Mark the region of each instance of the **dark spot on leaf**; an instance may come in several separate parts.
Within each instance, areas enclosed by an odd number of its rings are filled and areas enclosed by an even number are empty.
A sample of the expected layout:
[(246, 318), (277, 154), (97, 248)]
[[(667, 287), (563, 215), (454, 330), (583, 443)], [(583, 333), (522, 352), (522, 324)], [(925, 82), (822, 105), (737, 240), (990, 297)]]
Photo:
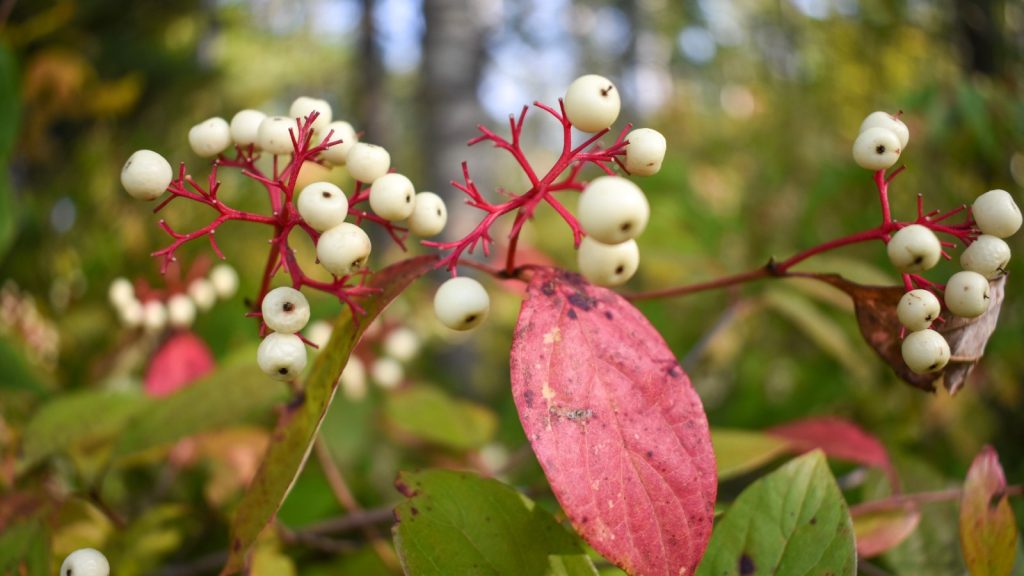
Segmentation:
[(812, 517), (809, 522), (811, 525), (815, 525), (817, 522), (817, 521), (816, 517)]
[(745, 553), (740, 556), (738, 566), (739, 574), (743, 575), (747, 575), (754, 574), (756, 569), (755, 565), (751, 557)]
[(555, 287), (554, 282), (550, 281), (546, 281), (541, 286), (541, 291), (544, 295), (549, 296), (554, 295), (556, 290)]
[(613, 316), (611, 312), (609, 311), (605, 311), (604, 314), (605, 318), (609, 320), (613, 320)]
[(416, 497), (419, 493), (418, 491), (411, 488), (406, 483), (401, 477), (395, 481), (395, 485), (396, 489), (402, 494), (408, 498)]
[(237, 552), (241, 549), (242, 545), (241, 541), (239, 539), (235, 539), (232, 544), (232, 549)]
[(523, 394), (523, 400), (527, 407), (532, 407), (534, 398), (534, 391), (527, 389)]
[(596, 303), (594, 299), (581, 292), (577, 292), (568, 296), (567, 300), (568, 300), (570, 304), (585, 311), (591, 310)]
[(581, 523), (587, 523), (589, 520), (590, 519), (586, 516), (583, 516), (581, 520)]
[(653, 451), (647, 451), (646, 453), (646, 457), (648, 458), (652, 458), (653, 456)]
[(567, 315), (569, 318), (574, 320), (577, 319), (577, 315), (574, 309), (569, 309), (567, 313)]
[(413, 516), (417, 516), (419, 514), (419, 510), (415, 507), (411, 507), (410, 510), (410, 511)]

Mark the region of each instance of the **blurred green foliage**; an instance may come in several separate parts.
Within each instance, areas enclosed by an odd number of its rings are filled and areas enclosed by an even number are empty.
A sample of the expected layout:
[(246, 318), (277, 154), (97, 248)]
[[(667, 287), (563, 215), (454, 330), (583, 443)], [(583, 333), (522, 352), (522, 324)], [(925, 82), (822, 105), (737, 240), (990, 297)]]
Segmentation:
[[(363, 100), (360, 8), (369, 1), (185, 1), (41, 0), (0, 4), (0, 120), (0, 299), (0, 543), (31, 542), (32, 566), (55, 565), (72, 549), (88, 545), (108, 550), (117, 573), (212, 574), (224, 563), (229, 518), (267, 443), (274, 411), (215, 410), (229, 429), (209, 432), (181, 406), (167, 440), (205, 432), (172, 446), (149, 446), (120, 467), (106, 465), (132, 402), (96, 405), (100, 398), (138, 398), (146, 363), (162, 339), (125, 330), (107, 301), (106, 288), (118, 275), (166, 286), (150, 253), (167, 242), (148, 206), (132, 202), (119, 188), (118, 171), (133, 149), (153, 148), (205, 178), (207, 168), (188, 150), (185, 133), (197, 121), (250, 106), (281, 113), (294, 96), (307, 93), (334, 102), (335, 114), (362, 129), (356, 108)], [(977, 18), (941, 3), (891, 0), (708, 2), (538, 2), (498, 14), (509, 21), (488, 24), (491, 73), (516, 77), (536, 65), (498, 39), (562, 54), (621, 83), (633, 123), (660, 129), (670, 141), (665, 168), (642, 184), (656, 210), (640, 242), (643, 265), (628, 290), (661, 288), (755, 268), (820, 242), (878, 224), (879, 210), (869, 174), (852, 164), (849, 149), (862, 116), (875, 109), (902, 110), (912, 138), (901, 160), (909, 167), (891, 186), (894, 216), (912, 219), (920, 193), (927, 208), (954, 208), (990, 188), (1005, 188), (1024, 202), (1024, 8), (1014, 2), (976, 2), (990, 17), (992, 61), (969, 33)], [(995, 445), (1011, 484), (1024, 481), (1024, 294), (1017, 286), (1024, 264), (1015, 258), (999, 326), (969, 386), (956, 397), (924, 394), (901, 383), (860, 339), (848, 300), (837, 292), (806, 283), (773, 281), (640, 305), (685, 365), (716, 427), (753, 430), (815, 414), (840, 414), (872, 432), (888, 447), (909, 491), (956, 486), (982, 444)], [(508, 348), (521, 294), (496, 286), (490, 323), (467, 340), (441, 331), (430, 317), (431, 286), (421, 281), (386, 311), (384, 327), (406, 325), (421, 333), (424, 349), (404, 367), (410, 388), (398, 393), (375, 386), (340, 394), (321, 427), (333, 465), (343, 471), (354, 499), (372, 511), (399, 501), (392, 484), (398, 471), (437, 466), (470, 468), (502, 477), (551, 511), (558, 508), (524, 439), (508, 390)], [(364, 544), (387, 534), (388, 518), (331, 534), (330, 542), (297, 538), (294, 530), (346, 515), (323, 476), (323, 463), (310, 461), (277, 519), (285, 528), (261, 541), (256, 554), (265, 573), (388, 573), (396, 567)], [(218, 232), (219, 244), (241, 276), (240, 295), (199, 316), (194, 329), (224, 366), (259, 339), (244, 299), (255, 295), (264, 261), (267, 232), (236, 224)], [(417, 84), (425, 80), (412, 65), (378, 70), (385, 90), (373, 95), (393, 120), (367, 139), (388, 143), (397, 166), (417, 181), (432, 154), (421, 147)], [(888, 574), (961, 574), (954, 505), (928, 507), (917, 534), (875, 563)], [(868, 283), (897, 281), (880, 245), (866, 245), (813, 259), (803, 269), (834, 272)], [(575, 266), (568, 232), (553, 213), (540, 211), (527, 233), (531, 244), (565, 267)], [(478, 181), (515, 190), (520, 184), (507, 158), (492, 150), (467, 150)], [(252, 184), (232, 175), (223, 177), (225, 194), (239, 209), (267, 210)], [(558, 145), (539, 113), (528, 122), (536, 158), (549, 157)], [(176, 203), (163, 214), (178, 229), (205, 223), (208, 213)], [(69, 419), (72, 436), (40, 446), (36, 428)], [(383, 352), (383, 337), (369, 337), (357, 353), (369, 368)], [(310, 296), (315, 316), (329, 320), (343, 308), (326, 297)], [(179, 253), (184, 270), (212, 254), (199, 242)], [(264, 383), (259, 375), (221, 372), (222, 382)], [(545, 90), (556, 95), (573, 75), (550, 74)], [(399, 258), (395, 250), (378, 248), (378, 267)], [(386, 21), (396, 3), (380, 2), (377, 21)], [(939, 281), (955, 269), (955, 262), (928, 275)], [(552, 11), (556, 18), (530, 19), (531, 11)], [(480, 99), (499, 99), (500, 94), (481, 86)], [(502, 119), (467, 118), (503, 129)], [(26, 470), (14, 470), (26, 458), (43, 460)], [(868, 484), (850, 498), (877, 496)], [(195, 403), (214, 402), (218, 396), (196, 394)], [(1023, 254), (1020, 234), (1009, 245)], [(346, 185), (344, 170), (329, 176)]]

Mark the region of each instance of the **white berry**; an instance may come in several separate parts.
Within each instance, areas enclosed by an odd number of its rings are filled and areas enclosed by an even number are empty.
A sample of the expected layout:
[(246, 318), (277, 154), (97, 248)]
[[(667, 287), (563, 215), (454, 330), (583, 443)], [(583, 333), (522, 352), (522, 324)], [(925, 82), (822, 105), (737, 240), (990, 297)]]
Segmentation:
[(212, 117), (195, 125), (188, 131), (188, 141), (194, 153), (203, 158), (216, 156), (232, 145), (232, 139), (229, 124), (222, 117)]
[(229, 125), (231, 139), (239, 146), (249, 146), (257, 143), (260, 124), (266, 118), (266, 114), (260, 111), (252, 109), (245, 109), (236, 113), (232, 118)]
[(366, 371), (365, 366), (361, 360), (355, 356), (350, 356), (339, 378), (341, 386), (347, 398), (354, 400), (359, 400), (365, 397), (367, 389), (366, 380)]
[(899, 138), (894, 132), (885, 128), (875, 127), (867, 129), (859, 134), (854, 143), (852, 151), (855, 162), (862, 167), (874, 171), (886, 169), (895, 164), (899, 158), (901, 151)]
[(199, 311), (206, 311), (212, 308), (216, 301), (217, 297), (217, 293), (212, 282), (205, 278), (197, 278), (190, 283), (187, 289), (187, 293), (191, 297)]
[(924, 374), (938, 371), (945, 367), (950, 358), (950, 350), (948, 342), (942, 335), (932, 329), (926, 329), (907, 334), (901, 346), (902, 357), (909, 368), (915, 373)]
[(862, 133), (870, 128), (881, 128), (888, 129), (896, 135), (901, 149), (905, 149), (909, 141), (909, 130), (905, 123), (897, 116), (884, 111), (877, 111), (868, 115), (861, 124), (858, 132)]
[(577, 257), (579, 272), (593, 284), (604, 286), (615, 286), (623, 284), (635, 274), (639, 264), (639, 249), (635, 240), (631, 240), (617, 244), (611, 245), (601, 243), (588, 236), (584, 238), (579, 247)]
[(434, 311), (439, 320), (448, 328), (461, 331), (469, 330), (481, 324), (488, 314), (490, 305), (488, 293), (478, 281), (468, 277), (461, 276), (449, 279), (440, 286), (434, 296)]
[(256, 143), (258, 147), (264, 151), (274, 155), (289, 154), (295, 150), (292, 141), (293, 132), (297, 137), (297, 127), (295, 119), (282, 116), (268, 116), (259, 124)]
[(989, 280), (979, 273), (965, 270), (953, 274), (948, 280), (945, 288), (944, 299), (946, 306), (953, 314), (966, 318), (973, 318), (981, 315), (987, 311), (990, 301), (989, 291), (990, 287)]
[(601, 76), (592, 74), (579, 77), (571, 83), (566, 92), (564, 99), (564, 106), (566, 115), (571, 124), (578, 129), (585, 132), (596, 132), (608, 128), (617, 120), (621, 107), (620, 98), (617, 89), (611, 81)]
[(419, 350), (421, 344), (419, 335), (412, 329), (405, 327), (401, 327), (395, 329), (388, 333), (383, 342), (383, 350), (385, 354), (398, 360), (404, 362), (410, 361), (415, 357)]
[(319, 113), (313, 124), (313, 130), (319, 132), (332, 122), (332, 109), (329, 103), (325, 100), (308, 97), (298, 97), (291, 105), (289, 111), (289, 115), (293, 118), (301, 120), (304, 125), (307, 116), (308, 116), (314, 111)]
[(342, 165), (346, 164), (347, 157), (352, 148), (358, 141), (358, 137), (356, 132), (352, 125), (347, 122), (341, 121), (335, 121), (327, 125), (318, 136), (322, 139), (330, 133), (330, 141), (341, 141), (338, 143), (328, 148), (321, 153), (323, 159), (332, 164), (337, 165)]
[(915, 289), (903, 294), (897, 306), (897, 315), (901, 323), (910, 331), (919, 331), (930, 327), (932, 323), (939, 315), (941, 311), (941, 304), (939, 300), (931, 291), (923, 289)]
[(228, 299), (234, 296), (237, 291), (239, 283), (239, 278), (237, 273), (233, 267), (225, 263), (220, 263), (211, 270), (209, 277), (211, 283), (218, 297), (222, 299)]
[(162, 195), (173, 179), (173, 172), (170, 164), (162, 155), (150, 150), (138, 150), (131, 155), (123, 167), (121, 173), (121, 182), (126, 191), (134, 198), (147, 201), (155, 199)]
[(257, 362), (261, 370), (270, 377), (279, 380), (288, 380), (299, 375), (305, 367), (307, 360), (307, 353), (304, 344), (300, 338), (294, 334), (289, 334), (273, 332), (264, 338), (257, 351)]
[(342, 190), (331, 182), (313, 182), (302, 189), (296, 202), (299, 213), (309, 225), (319, 232), (323, 232), (343, 222), (347, 216), (349, 207), (347, 198)]
[(172, 327), (181, 328), (188, 328), (193, 324), (196, 316), (196, 305), (188, 295), (179, 293), (170, 297), (167, 303), (167, 310), (168, 322)]
[(129, 328), (137, 328), (143, 324), (145, 317), (144, 306), (137, 300), (133, 298), (121, 304), (117, 309), (119, 318), (123, 325)]
[(665, 156), (667, 145), (665, 137), (658, 131), (647, 128), (640, 128), (630, 132), (627, 136), (628, 143), (625, 148), (625, 168), (631, 175), (647, 176), (655, 174), (660, 170)]
[(979, 273), (989, 279), (994, 279), (1005, 274), (1007, 266), (1011, 257), (1011, 251), (1009, 245), (1002, 239), (991, 235), (983, 234), (973, 241), (961, 254), (960, 261), (962, 268)]
[(1006, 238), (1016, 233), (1022, 224), (1022, 216), (1020, 208), (1009, 193), (1000, 189), (995, 189), (980, 195), (974, 202), (972, 206), (972, 215), (980, 230), (984, 233), (1002, 238)]
[(66, 557), (60, 568), (59, 576), (109, 576), (110, 572), (109, 562), (101, 552), (92, 548), (84, 548), (76, 550)]
[(443, 231), (447, 221), (447, 210), (444, 200), (439, 196), (431, 192), (420, 192), (416, 194), (414, 209), (407, 223), (411, 233), (421, 237), (432, 237)]
[(262, 318), (267, 327), (276, 332), (293, 334), (305, 327), (309, 320), (310, 314), (310, 306), (304, 295), (298, 290), (285, 286), (281, 286), (270, 291), (265, 295), (261, 305)]
[(108, 289), (108, 299), (112, 306), (119, 308), (129, 301), (135, 300), (135, 292), (132, 283), (126, 278), (120, 277), (112, 281)]
[(602, 176), (591, 181), (585, 188), (580, 196), (577, 209), (579, 222), (588, 235), (605, 244), (617, 244), (637, 237), (644, 229), (648, 221), (650, 209), (647, 199), (640, 188), (630, 180), (619, 176)]
[(363, 269), (371, 252), (372, 245), (369, 237), (359, 226), (344, 222), (322, 233), (317, 243), (316, 248), (317, 258), (324, 267), (333, 274), (340, 277), (347, 276)]
[(382, 357), (375, 360), (371, 367), (370, 373), (373, 380), (381, 387), (387, 389), (393, 389), (399, 386), (403, 381), (405, 376), (403, 366), (396, 359), (388, 357)]
[(143, 304), (142, 313), (142, 325), (148, 332), (157, 332), (163, 329), (167, 323), (167, 311), (165, 306), (162, 302), (155, 300), (150, 300)]
[(333, 331), (333, 326), (328, 322), (324, 320), (317, 320), (310, 325), (306, 332), (306, 339), (322, 350), (328, 343)]
[(374, 180), (369, 195), (369, 204), (374, 213), (389, 221), (398, 221), (407, 219), (414, 213), (416, 194), (413, 184), (406, 176), (396, 173), (388, 173)]
[(925, 271), (935, 266), (941, 257), (941, 243), (935, 234), (925, 226), (914, 224), (904, 227), (894, 234), (887, 246), (887, 252), (890, 260), (894, 266), (902, 272), (913, 273)]
[(372, 184), (375, 180), (388, 173), (391, 161), (390, 155), (386, 149), (377, 145), (357, 141), (351, 148), (346, 157), (346, 163), (351, 177), (360, 182)]

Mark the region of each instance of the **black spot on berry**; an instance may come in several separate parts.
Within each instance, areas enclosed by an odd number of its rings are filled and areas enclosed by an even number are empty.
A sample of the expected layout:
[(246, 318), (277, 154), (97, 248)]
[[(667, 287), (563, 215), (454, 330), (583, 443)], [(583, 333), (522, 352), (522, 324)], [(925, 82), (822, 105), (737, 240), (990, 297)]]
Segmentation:
[(754, 574), (756, 570), (755, 564), (750, 556), (745, 553), (740, 556), (738, 566), (740, 575), (747, 575)]
[(621, 274), (623, 273), (625, 269), (624, 265), (619, 264), (615, 269), (615, 274)]
[(632, 227), (632, 223), (630, 222), (624, 222), (620, 227), (620, 231), (624, 232), (628, 232)]
[(325, 198), (331, 198), (332, 194), (328, 191), (323, 191), (322, 193), (322, 197)]
[(287, 375), (289, 372), (288, 368), (284, 367), (282, 367), (278, 369), (278, 373), (282, 375)]
[(282, 307), (285, 312), (290, 312), (294, 310), (295, 306), (292, 302), (285, 302)]
[(412, 199), (411, 195), (406, 195), (405, 200), (406, 203), (411, 203)]
[(917, 256), (914, 260), (914, 264), (921, 264), (923, 261), (923, 256)]
[(471, 314), (464, 319), (464, 323), (468, 324), (471, 323), (476, 320), (477, 316), (476, 314)]
[(603, 97), (607, 97), (614, 89), (614, 85), (610, 85), (606, 87), (601, 89), (601, 94)]
[(884, 154), (886, 150), (885, 146), (880, 144), (876, 146), (875, 150), (877, 154)]
[(439, 208), (437, 211), (436, 209), (436, 215), (440, 217), (441, 215), (442, 217), (442, 212)]

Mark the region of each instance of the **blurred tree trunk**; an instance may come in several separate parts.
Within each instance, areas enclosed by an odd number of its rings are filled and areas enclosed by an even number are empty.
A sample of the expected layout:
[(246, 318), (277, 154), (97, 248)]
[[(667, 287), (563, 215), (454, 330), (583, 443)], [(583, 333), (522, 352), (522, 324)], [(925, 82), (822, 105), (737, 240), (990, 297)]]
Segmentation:
[(355, 111), (369, 142), (384, 145), (389, 144), (384, 140), (388, 132), (382, 114), (384, 107), (384, 80), (386, 75), (378, 42), (378, 34), (375, 21), (376, 0), (361, 0), (362, 10), (358, 50), (360, 55), (358, 60), (361, 64), (358, 75), (358, 87), (355, 91)]
[(959, 30), (959, 44), (964, 70), (995, 78), (1004, 76), (1005, 66), (1005, 34), (1003, 18), (1004, 8), (1004, 0), (955, 0), (955, 24)]
[(426, 185), (447, 200), (451, 209), (453, 202), (451, 180), (460, 178), (460, 163), (467, 158), (466, 141), (477, 135), (476, 126), (483, 121), (483, 111), (477, 99), (477, 90), (486, 60), (485, 45), (486, 28), (478, 16), (478, 0), (424, 0), (423, 7), (426, 26), (422, 46), (422, 69), (420, 89), (421, 117), (424, 121), (421, 135), (424, 172)]

